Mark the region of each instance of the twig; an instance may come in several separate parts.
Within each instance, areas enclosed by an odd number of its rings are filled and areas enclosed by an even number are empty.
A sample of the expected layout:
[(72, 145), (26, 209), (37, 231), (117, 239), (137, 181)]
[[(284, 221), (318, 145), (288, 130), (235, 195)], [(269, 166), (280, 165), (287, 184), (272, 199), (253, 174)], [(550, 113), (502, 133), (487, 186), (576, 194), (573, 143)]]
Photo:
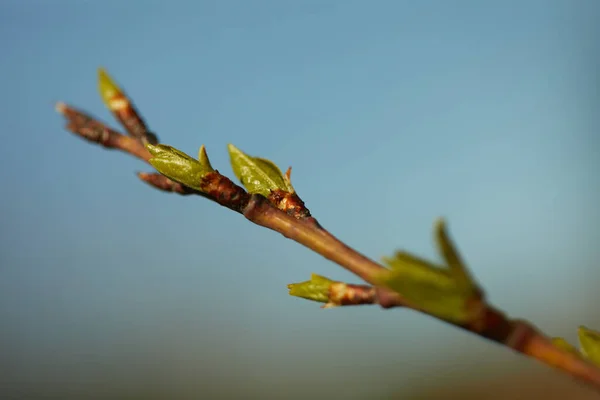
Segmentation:
[(191, 189), (171, 180), (160, 173), (137, 172), (138, 178), (153, 187), (162, 191), (176, 193), (182, 195), (199, 194), (199, 193)]
[[(560, 369), (600, 389), (600, 369), (573, 354), (553, 346), (550, 340), (530, 324), (524, 321), (508, 319), (505, 315), (490, 305), (480, 304), (483, 308), (480, 318), (466, 325), (453, 324), (460, 328), (534, 358), (544, 363)], [(367, 282), (374, 283), (377, 271), (384, 268), (341, 242), (331, 235), (324, 235), (315, 228), (278, 211), (272, 207), (261, 196), (253, 196), (249, 204), (244, 211), (245, 217), (257, 224), (279, 232), (284, 236), (301, 244), (349, 270)], [(422, 312), (418, 308), (406, 303), (402, 297), (383, 288), (376, 288), (377, 296), (365, 298), (363, 304), (370, 300), (374, 304), (379, 304), (386, 308), (399, 307), (407, 307)]]
[[(107, 149), (119, 150), (129, 154), (148, 163), (152, 156), (141, 141), (133, 137), (124, 135), (110, 128), (106, 125), (93, 117), (64, 103), (60, 102), (56, 104), (56, 111), (64, 116), (67, 121), (66, 129), (80, 137), (88, 141), (102, 146)], [(193, 194), (200, 195), (201, 193), (192, 190), (157, 173), (145, 173), (141, 172), (137, 174), (141, 180), (154, 187), (160, 190), (186, 195)]]
[(324, 234), (323, 230), (286, 214), (273, 207), (264, 197), (257, 195), (252, 195), (250, 200), (243, 212), (244, 216), (254, 223), (281, 233), (282, 235), (307, 247), (328, 259), (344, 267), (368, 283), (375, 284), (376, 272), (383, 271), (384, 267), (366, 257), (343, 243), (330, 234)]
[(105, 104), (125, 129), (130, 136), (137, 139), (145, 144), (147, 143), (156, 144), (158, 140), (157, 136), (149, 130), (145, 122), (137, 110), (133, 103), (119, 86), (112, 79), (102, 67), (98, 70), (99, 76), (98, 88)]
[[(196, 194), (210, 199), (245, 216), (251, 222), (278, 232), (284, 236), (301, 244), (345, 268), (373, 286), (347, 284), (334, 281), (329, 288), (327, 302), (331, 306), (370, 304), (377, 304), (384, 308), (405, 307), (424, 312), (397, 293), (378, 285), (378, 275), (387, 269), (343, 243), (320, 226), (307, 212), (303, 214), (301, 200), (294, 198), (287, 213), (278, 208), (276, 201), (289, 201), (278, 192), (270, 199), (258, 194), (251, 195), (215, 170), (203, 176), (199, 186), (201, 191), (194, 190), (155, 173), (138, 173), (140, 179), (158, 189), (183, 195)], [(446, 322), (533, 358), (545, 364), (557, 368), (600, 391), (600, 369), (580, 357), (552, 344), (551, 340), (528, 322), (508, 318), (501, 312), (485, 302), (482, 292), (478, 292), (472, 303), (475, 318), (465, 325), (449, 321)], [(68, 121), (67, 128), (84, 139), (111, 149), (117, 149), (130, 154), (148, 163), (152, 156), (145, 147), (142, 139), (123, 135), (89, 116), (60, 102), (56, 108)], [(455, 254), (448, 253), (447, 258), (454, 263), (461, 263)]]
[(89, 141), (100, 145), (108, 149), (117, 149), (130, 154), (146, 162), (151, 158), (151, 155), (141, 141), (134, 138), (123, 135), (107, 126), (91, 116), (65, 104), (59, 101), (56, 106), (56, 111), (64, 115), (68, 123), (66, 128), (80, 137)]
[[(600, 373), (598, 368), (575, 354), (567, 352), (553, 345), (552, 341), (527, 321), (509, 319), (501, 312), (490, 305), (486, 305), (481, 319), (472, 323), (462, 325), (449, 322), (458, 328), (462, 329), (537, 360), (542, 363), (560, 370), (598, 389), (600, 385)], [(290, 294), (325, 303), (321, 308), (329, 308), (341, 306), (368, 305), (379, 305), (385, 308), (406, 307), (405, 301), (395, 293), (391, 294), (387, 291), (383, 291), (373, 286), (352, 284), (330, 280), (313, 274), (311, 281), (288, 285)]]

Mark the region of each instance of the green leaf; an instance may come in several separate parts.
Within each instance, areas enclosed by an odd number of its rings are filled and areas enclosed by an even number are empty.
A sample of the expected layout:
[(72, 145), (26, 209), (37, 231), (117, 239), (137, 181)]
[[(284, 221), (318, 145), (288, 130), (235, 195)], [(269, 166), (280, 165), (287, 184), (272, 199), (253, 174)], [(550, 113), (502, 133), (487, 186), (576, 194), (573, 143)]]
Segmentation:
[(458, 253), (446, 232), (443, 220), (439, 220), (435, 227), (435, 238), (442, 256), (446, 262), (447, 266), (440, 266), (405, 252), (397, 252), (392, 258), (383, 258), (384, 263), (388, 265), (389, 269), (381, 273), (378, 280), (382, 285), (386, 286), (400, 294), (413, 306), (441, 318), (457, 323), (464, 323), (470, 321), (480, 309), (478, 308), (480, 293), (477, 286), (471, 278)]
[(584, 326), (580, 326), (578, 330), (579, 341), (581, 347), (581, 351), (584, 355), (587, 358), (596, 365), (600, 366), (600, 332), (589, 329)]
[(336, 282), (325, 277), (315, 274), (311, 274), (311, 280), (299, 283), (291, 284), (288, 285), (289, 293), (290, 295), (307, 299), (323, 303), (329, 303), (329, 292), (331, 284)]
[(206, 165), (184, 153), (170, 146), (161, 144), (157, 145), (148, 144), (146, 147), (153, 156), (149, 161), (160, 173), (175, 181), (193, 189), (201, 191), (201, 187), (202, 177), (212, 171), (210, 164)]
[(552, 338), (552, 341), (553, 345), (561, 349), (569, 352), (576, 355), (581, 356), (581, 354), (574, 346), (569, 343), (563, 338), (559, 337), (554, 337), (556, 338)]
[(280, 169), (272, 162), (263, 158), (253, 157), (246, 154), (230, 143), (228, 146), (232, 168), (234, 173), (248, 191), (250, 193), (257, 193), (267, 197), (270, 195), (272, 190), (279, 189), (293, 194), (294, 190), (289, 180), (285, 179)]
[(469, 307), (469, 302), (476, 294), (475, 288), (471, 285), (453, 275), (451, 271), (437, 266), (404, 252), (397, 252), (393, 258), (384, 258), (384, 262), (389, 266), (390, 270), (383, 272), (380, 278), (381, 283), (402, 295), (408, 302), (425, 311), (444, 319), (459, 323), (467, 322), (470, 318), (472, 312)]

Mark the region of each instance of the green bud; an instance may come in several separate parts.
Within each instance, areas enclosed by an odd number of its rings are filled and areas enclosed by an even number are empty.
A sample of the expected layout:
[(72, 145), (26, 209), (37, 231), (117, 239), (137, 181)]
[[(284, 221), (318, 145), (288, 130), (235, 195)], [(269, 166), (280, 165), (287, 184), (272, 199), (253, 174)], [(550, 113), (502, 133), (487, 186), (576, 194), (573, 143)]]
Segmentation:
[(289, 293), (290, 295), (307, 299), (323, 303), (328, 303), (329, 301), (330, 285), (336, 282), (325, 277), (315, 274), (311, 274), (311, 280), (299, 283), (291, 284), (288, 285)]
[(104, 68), (98, 68), (98, 89), (100, 93), (102, 99), (106, 106), (111, 110), (119, 109), (120, 105), (119, 101), (128, 101), (123, 96), (123, 94), (121, 90), (118, 86), (108, 74)]
[(204, 164), (184, 153), (170, 146), (161, 144), (157, 145), (147, 144), (147, 148), (153, 156), (149, 161), (160, 173), (166, 176), (170, 179), (193, 189), (201, 191), (201, 186), (202, 178), (208, 173), (212, 171), (210, 164)]
[(232, 144), (228, 144), (228, 149), (232, 167), (234, 173), (249, 193), (257, 193), (267, 197), (271, 194), (271, 190), (279, 189), (293, 194), (294, 190), (289, 180), (285, 178), (280, 169), (272, 162), (268, 160), (256, 157), (252, 157), (244, 153)]

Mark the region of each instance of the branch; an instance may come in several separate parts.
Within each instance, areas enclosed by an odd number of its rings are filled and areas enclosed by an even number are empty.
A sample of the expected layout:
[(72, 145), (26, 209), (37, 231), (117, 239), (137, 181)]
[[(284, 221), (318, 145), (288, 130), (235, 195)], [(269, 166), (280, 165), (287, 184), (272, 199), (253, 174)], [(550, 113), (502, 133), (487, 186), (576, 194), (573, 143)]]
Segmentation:
[[(64, 103), (60, 102), (55, 106), (56, 111), (64, 116), (67, 122), (66, 129), (77, 135), (81, 138), (110, 150), (118, 150), (131, 155), (139, 159), (148, 163), (152, 156), (141, 141), (132, 137), (126, 136), (110, 128), (106, 125), (93, 117)], [(138, 173), (138, 177), (143, 181), (152, 186), (160, 190), (186, 195), (199, 193), (167, 178), (163, 175), (155, 173), (143, 173)]]
[[(600, 386), (600, 372), (597, 367), (582, 359), (580, 355), (572, 350), (566, 351), (554, 345), (552, 340), (544, 335), (532, 325), (525, 321), (508, 319), (503, 313), (493, 307), (487, 305), (480, 321), (475, 324), (453, 324), (455, 326), (535, 359), (544, 364), (554, 367), (591, 385), (598, 390)], [(318, 302), (325, 303), (321, 308), (330, 308), (342, 306), (367, 305), (379, 305), (385, 308), (404, 307), (405, 304), (401, 297), (397, 296), (391, 298), (384, 294), (385, 299), (382, 299), (382, 292), (373, 286), (350, 284), (331, 280), (313, 273), (310, 281), (287, 285), (291, 295)]]
[(156, 135), (149, 130), (146, 124), (132, 102), (106, 72), (102, 67), (98, 71), (98, 89), (105, 104), (125, 129), (130, 136), (137, 139), (145, 144), (149, 143), (154, 144), (158, 143), (158, 139)]
[(56, 106), (56, 111), (63, 115), (67, 121), (66, 129), (78, 135), (82, 138), (89, 141), (100, 145), (108, 149), (118, 149), (144, 161), (148, 162), (151, 157), (151, 155), (141, 141), (121, 134), (107, 126), (93, 117), (63, 103), (59, 102)]
[(192, 190), (180, 184), (169, 179), (160, 173), (156, 173), (138, 172), (137, 175), (139, 179), (153, 187), (160, 190), (167, 192), (171, 192), (183, 195), (198, 194), (198, 192)]
[[(484, 292), (474, 280), (449, 237), (442, 220), (435, 226), (436, 238), (445, 266), (438, 266), (405, 252), (397, 252), (394, 257), (384, 260), (389, 269), (370, 259), (342, 242), (323, 228), (311, 214), (292, 186), (289, 168), (284, 175), (271, 161), (247, 155), (230, 144), (229, 149), (234, 173), (249, 192), (212, 168), (203, 145), (196, 159), (170, 146), (156, 145), (158, 139), (149, 130), (132, 103), (108, 76), (105, 71), (101, 69), (99, 88), (104, 101), (129, 134), (125, 136), (75, 108), (59, 103), (56, 108), (68, 120), (67, 129), (87, 140), (109, 149), (117, 149), (153, 165), (160, 173), (137, 173), (141, 180), (157, 189), (183, 195), (200, 195), (241, 214), (251, 222), (275, 231), (338, 264), (371, 285), (353, 285), (314, 275), (310, 281), (289, 285), (290, 294), (325, 303), (325, 307), (373, 304), (385, 308), (404, 307), (426, 314), (559, 369), (600, 391), (600, 369), (590, 362), (595, 356), (587, 358), (567, 347), (558, 345), (528, 322), (509, 318), (485, 300)], [(595, 352), (600, 351), (600, 338), (597, 347), (586, 345)]]
[[(102, 146), (108, 149), (120, 150), (148, 163), (153, 157), (147, 147), (148, 140), (124, 135), (108, 126), (91, 116), (77, 109), (62, 102), (56, 104), (56, 111), (64, 116), (67, 121), (66, 129), (88, 141)], [(240, 212), (249, 199), (246, 192), (217, 171), (211, 171), (210, 176), (203, 177), (203, 190), (195, 190), (171, 179), (162, 174), (141, 172), (137, 174), (139, 179), (152, 186), (162, 191), (186, 195), (194, 194), (209, 198), (226, 207), (235, 211)], [(270, 191), (268, 196), (271, 202), (286, 213), (307, 221), (318, 226), (317, 222), (310, 214), (304, 203), (296, 193), (278, 189)], [(209, 163), (203, 145), (200, 150), (200, 156)], [(291, 167), (286, 172), (285, 177), (289, 182), (291, 173)], [(231, 205), (233, 199), (239, 199), (240, 203)], [(122, 122), (122, 117), (118, 114), (118, 120)], [(128, 120), (137, 120), (142, 118), (138, 117)], [(120, 98), (118, 105), (124, 100)]]

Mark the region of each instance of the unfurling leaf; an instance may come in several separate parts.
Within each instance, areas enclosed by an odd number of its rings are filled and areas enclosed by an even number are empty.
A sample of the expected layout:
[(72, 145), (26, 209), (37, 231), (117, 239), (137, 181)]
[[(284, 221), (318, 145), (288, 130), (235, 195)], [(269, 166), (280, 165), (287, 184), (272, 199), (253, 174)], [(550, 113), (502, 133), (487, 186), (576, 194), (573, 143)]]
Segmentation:
[(230, 143), (228, 146), (232, 168), (234, 173), (249, 193), (257, 193), (269, 198), (272, 190), (279, 189), (289, 193), (294, 193), (294, 190), (289, 180), (285, 178), (280, 169), (272, 162), (263, 158), (253, 157), (246, 154)]
[(450, 241), (445, 231), (443, 222), (437, 222), (435, 232), (438, 245), (447, 265), (439, 266), (405, 252), (397, 252), (393, 257), (382, 259), (389, 266), (389, 270), (382, 272), (379, 278), (382, 285), (386, 286), (400, 294), (415, 307), (444, 319), (457, 323), (465, 323), (475, 318), (480, 310), (478, 306), (480, 293), (476, 285), (471, 279), (456, 250)]
[(466, 283), (460, 278), (453, 275), (451, 271), (429, 263), (404, 252), (397, 252), (393, 258), (384, 258), (384, 262), (391, 268), (382, 274), (382, 284), (401, 294), (408, 302), (421, 309), (445, 319), (459, 323), (466, 322), (470, 319), (472, 313), (468, 305), (469, 301), (477, 294), (472, 286)]
[(578, 330), (578, 335), (581, 348), (581, 351), (585, 357), (595, 364), (600, 366), (600, 332), (589, 329), (584, 326), (580, 326)]
[(147, 148), (153, 156), (149, 161), (159, 172), (172, 180), (180, 183), (195, 190), (201, 191), (201, 186), (202, 178), (208, 173), (213, 171), (207, 157), (201, 157), (201, 161), (197, 160), (182, 152), (170, 146), (164, 145), (154, 145), (148, 144)]
[(104, 68), (98, 68), (98, 88), (102, 99), (105, 104), (109, 109), (114, 111), (119, 108), (127, 106), (128, 100), (124, 96), (121, 90), (118, 86), (108, 74)]
[(311, 274), (311, 280), (299, 283), (291, 284), (288, 285), (289, 293), (290, 295), (307, 299), (323, 303), (329, 303), (330, 287), (335, 282), (325, 277), (315, 274)]

